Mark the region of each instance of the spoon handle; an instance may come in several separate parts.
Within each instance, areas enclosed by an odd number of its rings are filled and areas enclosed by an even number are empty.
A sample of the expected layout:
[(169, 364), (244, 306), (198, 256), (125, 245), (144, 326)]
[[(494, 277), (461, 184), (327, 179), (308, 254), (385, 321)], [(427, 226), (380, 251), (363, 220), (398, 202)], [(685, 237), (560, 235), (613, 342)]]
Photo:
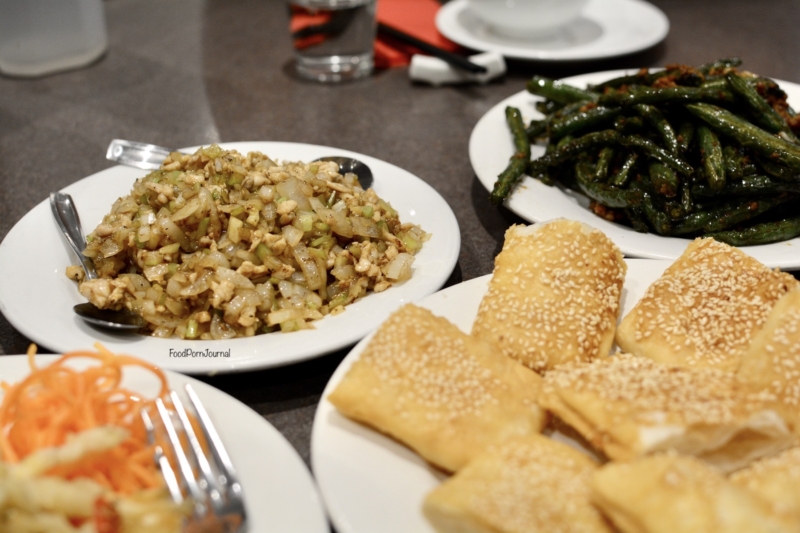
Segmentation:
[(50, 203), (52, 212), (57, 223), (68, 243), (78, 257), (85, 271), (87, 280), (95, 279), (98, 277), (92, 261), (82, 253), (86, 246), (86, 242), (82, 230), (78, 212), (70, 195), (58, 192), (50, 192)]
[(131, 166), (147, 170), (156, 170), (160, 168), (163, 161), (170, 154), (170, 149), (156, 145), (120, 139), (113, 139), (109, 145), (106, 156), (107, 159), (127, 166)]

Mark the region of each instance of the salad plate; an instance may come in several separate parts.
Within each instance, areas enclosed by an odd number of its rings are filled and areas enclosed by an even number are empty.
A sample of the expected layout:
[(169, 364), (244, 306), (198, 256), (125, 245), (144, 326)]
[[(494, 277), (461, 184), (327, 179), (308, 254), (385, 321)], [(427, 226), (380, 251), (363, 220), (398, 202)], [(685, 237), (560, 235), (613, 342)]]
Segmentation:
[(508, 58), (546, 62), (562, 62), (606, 59), (647, 49), (661, 42), (669, 32), (669, 20), (660, 9), (643, 0), (590, 0), (580, 17), (547, 37), (524, 39), (508, 37), (495, 32), (469, 9), (467, 0), (454, 0), (443, 5), (437, 13), (436, 22), (437, 29), (447, 38), (470, 49), (497, 52)]
[[(510, 210), (529, 222), (539, 222), (562, 217), (585, 222), (599, 229), (615, 242), (625, 256), (661, 259), (675, 259), (681, 255), (691, 240), (648, 233), (639, 233), (627, 226), (607, 221), (588, 210), (589, 200), (581, 194), (558, 186), (550, 187), (528, 176), (524, 177), (503, 204)], [(493, 107), (478, 121), (471, 134), (469, 144), (469, 157), (474, 171), (479, 180), (488, 191), (492, 190), (497, 177), (506, 167), (510, 157), (514, 152), (512, 138), (506, 122), (505, 107), (512, 106), (520, 109), (525, 123), (542, 116), (535, 108), (535, 103), (542, 99), (524, 90), (505, 99)], [(787, 270), (800, 269), (800, 237), (783, 242), (743, 247), (744, 251), (767, 266)], [(587, 74), (564, 79), (568, 83), (582, 88), (589, 84), (596, 84), (615, 77), (636, 72), (620, 70)], [(776, 80), (787, 94), (789, 102), (800, 102), (800, 85)], [(531, 158), (540, 157), (545, 151), (542, 145), (531, 145)]]
[[(76, 283), (65, 276), (66, 267), (77, 263), (55, 223), (47, 200), (42, 201), (15, 225), (0, 244), (0, 311), (14, 327), (31, 340), (56, 353), (88, 347), (99, 341), (110, 350), (134, 355), (165, 369), (194, 374), (244, 371), (274, 367), (310, 359), (354, 344), (376, 327), (395, 309), (404, 303), (416, 301), (442, 288), (455, 266), (460, 248), (460, 232), (455, 216), (446, 201), (424, 181), (403, 169), (369, 156), (325, 146), (275, 142), (221, 143), (223, 148), (241, 152), (258, 151), (282, 161), (308, 161), (333, 154), (354, 157), (364, 162), (373, 170), (375, 191), (398, 211), (401, 221), (416, 224), (432, 236), (415, 256), (411, 278), (380, 293), (371, 293), (345, 308), (345, 312), (313, 322), (314, 329), (285, 333), (280, 332), (228, 340), (191, 340), (157, 338), (136, 334), (117, 334), (89, 326), (71, 310), (74, 305), (85, 301), (78, 291)], [(145, 170), (116, 166), (86, 177), (62, 190), (73, 197), (86, 233), (95, 228), (117, 198), (127, 195), (136, 179), (145, 175)]]
[[(311, 444), (312, 468), (331, 520), (339, 533), (403, 533), (411, 531), (419, 533), (436, 533), (421, 512), (424, 497), (448, 475), (429, 465), (416, 454), (398, 442), (367, 427), (342, 416), (327, 399), (370, 340), (371, 336), (361, 341), (345, 358), (332, 376), (324, 391), (314, 419)], [(464, 332), (470, 332), (481, 300), (487, 289), (491, 274), (441, 290), (418, 303), (435, 314), (447, 318)], [(658, 260), (626, 259), (628, 268), (621, 299), (621, 317), (628, 313), (649, 287), (672, 262)], [(564, 435), (554, 433), (553, 437), (573, 445), (578, 445)]]
[[(245, 504), (251, 531), (266, 532), (328, 533), (329, 529), (325, 513), (312, 476), (297, 452), (279, 431), (257, 413), (237, 400), (215, 388), (187, 376), (167, 371), (166, 375), (171, 389), (182, 391), (184, 384), (190, 383), (207, 410), (226, 447), (244, 490)], [(123, 382), (128, 389), (146, 397), (153, 397), (158, 394), (160, 384), (149, 371), (134, 367), (126, 367)], [(3, 356), (0, 365), (0, 382), (15, 383), (26, 377), (30, 372), (27, 356)], [(58, 356), (39, 355), (35, 358), (37, 366), (45, 366), (56, 360)], [(79, 359), (76, 364), (79, 369), (84, 362)]]

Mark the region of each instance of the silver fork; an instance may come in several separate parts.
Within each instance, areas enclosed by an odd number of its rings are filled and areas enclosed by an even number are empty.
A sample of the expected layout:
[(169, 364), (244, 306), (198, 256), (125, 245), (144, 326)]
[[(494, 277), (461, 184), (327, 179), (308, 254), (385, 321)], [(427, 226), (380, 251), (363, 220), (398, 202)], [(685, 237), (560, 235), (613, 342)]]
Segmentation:
[[(186, 384), (185, 389), (211, 453), (208, 457), (200, 443), (181, 400), (175, 391), (171, 391), (169, 396), (180, 427), (176, 427), (170, 412), (160, 398), (156, 400), (157, 410), (178, 464), (177, 476), (160, 445), (155, 446), (155, 459), (161, 470), (172, 499), (177, 503), (182, 503), (189, 496), (194, 510), (184, 530), (188, 533), (245, 533), (248, 527), (243, 499), (242, 487), (220, 437), (201, 402), (190, 384)], [(151, 444), (155, 443), (155, 426), (147, 411), (142, 409), (141, 414)], [(181, 443), (180, 434), (185, 434), (189, 454)], [(200, 472), (199, 479), (195, 474), (195, 469)]]
[(158, 170), (164, 160), (170, 153), (170, 149), (156, 145), (151, 144), (120, 139), (113, 139), (109, 145), (106, 156), (107, 159), (125, 165), (148, 170)]

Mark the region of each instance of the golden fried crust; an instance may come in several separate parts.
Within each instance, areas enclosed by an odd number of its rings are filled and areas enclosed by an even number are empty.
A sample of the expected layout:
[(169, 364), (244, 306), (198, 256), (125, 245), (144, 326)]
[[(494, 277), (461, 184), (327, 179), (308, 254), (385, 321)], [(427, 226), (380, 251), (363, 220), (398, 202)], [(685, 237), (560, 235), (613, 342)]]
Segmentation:
[(423, 512), (439, 533), (611, 533), (611, 529), (601, 515), (590, 503), (589, 480), (598, 467), (589, 457), (567, 445), (539, 435), (510, 439), (490, 448), (429, 494), (424, 503)]
[(427, 310), (409, 303), (393, 314), (379, 329), (362, 354), (328, 398), (345, 416), (367, 424), (401, 441), (432, 463), (450, 471), (456, 471), (490, 444), (512, 436), (538, 433), (544, 427), (545, 415), (535, 402), (541, 383), (540, 376), (498, 352), (493, 346), (465, 334), (445, 319), (434, 315)]
[(572, 363), (560, 366), (546, 374), (539, 400), (540, 406), (550, 411), (576, 430), (595, 447), (614, 460), (629, 460), (658, 451), (673, 450), (700, 457), (723, 471), (733, 471), (760, 457), (780, 451), (794, 444), (795, 438), (777, 409), (757, 391), (738, 381), (733, 374), (715, 369), (667, 367), (649, 359), (626, 354), (619, 354), (612, 357), (587, 363)]
[(750, 346), (743, 354), (738, 375), (742, 380), (769, 391), (785, 406), (784, 414), (794, 420), (795, 427), (799, 426), (797, 420), (800, 416), (800, 289), (796, 289), (783, 296), (775, 305), (762, 329), (756, 334)]
[(696, 458), (674, 454), (660, 454), (627, 463), (609, 463), (595, 473), (591, 482), (592, 501), (605, 513), (623, 533), (784, 533), (800, 531), (800, 524), (771, 514), (769, 506), (745, 490), (729, 482), (716, 470)]
[(734, 484), (744, 488), (768, 504), (776, 515), (784, 516), (800, 523), (800, 469), (800, 448), (792, 448), (772, 457), (762, 459), (753, 463), (749, 466), (732, 474), (729, 479)]
[(505, 354), (538, 371), (543, 371), (566, 361), (585, 360), (608, 355), (613, 342), (626, 266), (618, 249), (603, 233), (582, 223), (562, 219), (529, 227), (517, 225), (507, 229), (503, 249), (497, 257), (493, 276), (473, 326), (472, 335), (496, 343)]
[(670, 266), (661, 277), (649, 287), (644, 296), (622, 321), (616, 332), (616, 342), (623, 351), (647, 357), (664, 364), (675, 366), (713, 367), (729, 371), (737, 371), (742, 351), (749, 345), (754, 335), (762, 326), (776, 302), (790, 290), (800, 285), (791, 275), (771, 270), (738, 249), (711, 239), (697, 239), (689, 245), (683, 255)]

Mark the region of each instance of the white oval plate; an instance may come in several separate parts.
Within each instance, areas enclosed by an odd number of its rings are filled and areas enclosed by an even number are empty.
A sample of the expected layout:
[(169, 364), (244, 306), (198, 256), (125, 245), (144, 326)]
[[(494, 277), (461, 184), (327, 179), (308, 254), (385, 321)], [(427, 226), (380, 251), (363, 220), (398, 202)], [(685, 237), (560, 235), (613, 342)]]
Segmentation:
[[(440, 471), (431, 467), (415, 453), (398, 442), (339, 414), (327, 399), (370, 340), (370, 335), (353, 348), (333, 374), (323, 393), (315, 415), (311, 439), (312, 468), (331, 520), (339, 533), (408, 533), (436, 533), (421, 513), (423, 500), (446, 476)], [(418, 304), (448, 319), (466, 333), (471, 330), (480, 302), (487, 289), (491, 274), (447, 288), (424, 299)], [(653, 281), (657, 279), (672, 262), (637, 259), (626, 259), (628, 269), (623, 289), (621, 317), (628, 313)]]
[[(183, 385), (190, 382), (202, 401), (222, 439), (242, 483), (250, 531), (281, 533), (285, 532), (328, 533), (329, 529), (324, 510), (309, 470), (295, 450), (282, 434), (257, 413), (234, 398), (206, 384), (181, 374), (166, 372), (170, 387), (178, 392), (186, 403)], [(147, 397), (153, 397), (158, 391), (158, 383), (151, 373), (140, 368), (126, 367), (123, 384), (132, 390)], [(29, 374), (27, 356), (3, 356), (0, 362), (0, 380), (11, 383), (18, 382)], [(41, 355), (36, 357), (37, 364), (44, 366), (53, 362), (59, 356)], [(76, 364), (78, 368), (89, 363), (78, 360)]]
[(449, 39), (470, 49), (497, 52), (509, 58), (552, 62), (580, 61), (609, 58), (644, 50), (662, 41), (669, 32), (669, 19), (658, 8), (642, 0), (591, 0), (578, 19), (561, 29), (551, 37), (539, 39), (516, 39), (496, 33), (470, 10), (466, 0), (454, 0), (445, 4), (437, 13), (435, 21), (438, 30)]
[[(675, 259), (680, 256), (691, 241), (687, 239), (663, 236), (650, 233), (639, 233), (627, 226), (607, 221), (588, 211), (589, 200), (581, 194), (559, 187), (550, 187), (529, 176), (525, 176), (505, 202), (507, 208), (529, 222), (539, 222), (557, 218), (566, 218), (585, 222), (599, 229), (615, 242), (622, 252), (627, 256), (661, 259)], [(502, 101), (487, 112), (478, 122), (472, 132), (469, 143), (469, 156), (474, 172), (487, 190), (491, 191), (498, 176), (505, 168), (514, 150), (512, 139), (505, 119), (505, 107), (510, 106), (519, 108), (526, 123), (542, 116), (533, 106), (542, 99), (524, 90)], [(800, 268), (800, 237), (779, 243), (743, 247), (744, 251), (770, 268), (793, 269)], [(564, 79), (568, 83), (580, 87), (601, 82), (623, 74), (637, 72), (621, 70), (588, 74)], [(789, 82), (777, 81), (787, 94), (790, 102), (800, 102), (800, 86)], [(545, 153), (542, 146), (533, 145), (531, 152), (533, 159)]]
[[(76, 284), (65, 276), (66, 266), (78, 263), (56, 226), (47, 199), (36, 206), (15, 225), (0, 245), (0, 310), (12, 325), (28, 338), (58, 353), (101, 342), (110, 350), (138, 356), (162, 368), (187, 373), (237, 372), (283, 365), (319, 356), (355, 343), (378, 325), (398, 306), (421, 299), (442, 287), (454, 268), (460, 248), (460, 232), (455, 216), (446, 201), (431, 187), (419, 178), (393, 165), (365, 155), (329, 147), (291, 143), (264, 142), (222, 144), (241, 152), (260, 151), (280, 160), (309, 161), (325, 155), (343, 155), (358, 158), (370, 166), (375, 178), (374, 190), (397, 210), (402, 221), (416, 223), (433, 236), (416, 256), (412, 278), (381, 293), (368, 295), (345, 309), (343, 313), (314, 322), (315, 329), (286, 333), (279, 332), (225, 341), (208, 340), (196, 341), (116, 334), (89, 326), (72, 311), (73, 306), (86, 300), (78, 292)], [(118, 197), (128, 195), (135, 179), (145, 175), (146, 171), (116, 166), (87, 177), (62, 190), (74, 197), (86, 233), (94, 229)]]

